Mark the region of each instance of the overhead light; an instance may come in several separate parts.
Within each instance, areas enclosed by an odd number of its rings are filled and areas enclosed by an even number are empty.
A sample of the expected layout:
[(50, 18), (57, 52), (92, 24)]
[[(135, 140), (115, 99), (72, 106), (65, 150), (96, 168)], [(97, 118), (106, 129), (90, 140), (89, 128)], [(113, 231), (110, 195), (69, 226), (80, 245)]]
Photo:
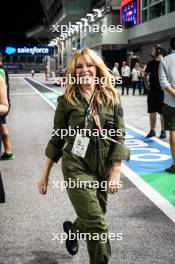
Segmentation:
[(62, 44), (62, 42), (63, 40), (59, 38), (61, 37), (56, 37), (57, 41), (57, 43)]
[(64, 34), (60, 35), (60, 40), (65, 40), (66, 39), (64, 35), (62, 35)]
[(81, 18), (81, 21), (86, 22), (84, 24), (85, 26), (90, 25), (88, 23), (88, 19), (84, 18)]
[(76, 30), (77, 32), (81, 31), (83, 23), (81, 22), (77, 22), (75, 23), (79, 26), (78, 27)]
[(70, 29), (69, 31), (67, 30), (64, 31), (61, 35), (66, 37), (66, 38), (71, 36), (72, 34), (72, 30)]
[(53, 39), (52, 41), (53, 45), (57, 45), (57, 39)]
[[(70, 34), (73, 35), (75, 33), (76, 29), (74, 28), (70, 28)], [(78, 26), (74, 25), (72, 26), (76, 27)]]
[[(72, 36), (74, 33), (79, 31), (79, 24), (77, 25), (70, 25), (72, 26), (68, 29), (70, 30), (65, 33), (68, 33), (68, 36)], [(76, 23), (80, 23), (82, 22), (78, 22)]]
[(52, 41), (47, 45), (50, 46), (54, 46), (53, 42)]
[(89, 19), (90, 17), (89, 22), (92, 23), (90, 22), (95, 22), (94, 15), (92, 14), (87, 13), (89, 14), (86, 15)]
[(68, 37), (68, 33), (62, 33), (62, 36), (66, 38), (65, 39)]
[(55, 46), (56, 45), (54, 41), (52, 40), (49, 44), (49, 46)]
[(72, 31), (71, 30), (66, 32), (68, 35), (68, 37), (71, 37), (72, 35)]
[(96, 17), (98, 18), (102, 18), (103, 16), (103, 14), (104, 10), (98, 9), (93, 9), (93, 12), (96, 13)]
[(82, 22), (76, 22), (77, 25), (81, 26), (82, 24)]

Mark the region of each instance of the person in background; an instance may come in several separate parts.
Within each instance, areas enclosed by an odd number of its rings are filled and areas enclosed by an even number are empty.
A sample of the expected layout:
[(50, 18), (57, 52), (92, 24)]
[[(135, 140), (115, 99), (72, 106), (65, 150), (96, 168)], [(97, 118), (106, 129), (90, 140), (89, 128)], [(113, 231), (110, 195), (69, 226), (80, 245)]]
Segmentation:
[(146, 67), (146, 63), (145, 62), (141, 62), (140, 65), (140, 82), (141, 90), (143, 90), (143, 95), (146, 95), (147, 94), (147, 90), (145, 86), (144, 79), (145, 71)]
[(7, 97), (8, 101), (9, 109), (7, 113), (1, 116), (0, 117), (0, 130), (2, 137), (2, 141), (4, 148), (4, 153), (0, 156), (0, 160), (13, 160), (15, 156), (14, 155), (13, 153), (11, 144), (10, 139), (9, 133), (6, 122), (6, 117), (9, 112), (10, 108), (10, 104), (9, 87), (9, 78), (8, 73), (6, 69), (3, 65), (2, 60), (2, 54), (0, 54), (0, 74), (4, 79), (6, 83), (7, 91)]
[(147, 101), (148, 105), (148, 112), (150, 115), (150, 131), (147, 135), (146, 137), (148, 138), (156, 136), (155, 130), (157, 114), (158, 113), (160, 114), (161, 128), (161, 132), (159, 138), (164, 139), (162, 138), (166, 138), (166, 133), (164, 127), (164, 123), (162, 113), (163, 108), (164, 92), (161, 88), (159, 80), (159, 73), (158, 75), (160, 61), (162, 60), (164, 51), (163, 47), (158, 44), (153, 46), (151, 53), (153, 60), (150, 61), (147, 65), (145, 71), (144, 80), (148, 93)]
[(139, 93), (139, 95), (141, 95), (141, 91), (140, 78), (141, 77), (140, 66), (138, 62), (136, 62), (134, 68), (133, 68), (131, 73), (132, 77), (133, 89), (133, 95), (135, 95), (135, 90), (138, 89)]
[(170, 132), (170, 139), (169, 137), (171, 150), (172, 155), (173, 163), (170, 167), (165, 169), (165, 171), (171, 173), (175, 173), (175, 37), (172, 37), (170, 41), (170, 45), (172, 52), (171, 54), (163, 58), (163, 59), (160, 64), (159, 71), (159, 76), (160, 84), (165, 93), (163, 109), (163, 114), (165, 126), (165, 130), (171, 131)]
[(122, 79), (122, 95), (124, 95), (124, 90), (126, 86), (127, 94), (127, 95), (129, 94), (129, 90), (130, 76), (130, 67), (128, 66), (127, 65), (125, 61), (122, 63), (121, 73)]
[[(0, 116), (6, 114), (8, 111), (8, 103), (7, 96), (6, 85), (4, 80), (2, 76), (0, 74)], [(1, 175), (1, 171), (0, 174), (0, 203), (5, 203), (5, 193), (2, 179)], [(1, 147), (1, 132), (0, 134), (0, 149)]]
[(35, 72), (33, 68), (31, 71), (32, 78), (34, 78), (34, 77)]
[(120, 76), (119, 69), (119, 64), (117, 61), (114, 65), (112, 72), (115, 79), (115, 88), (117, 86), (117, 82)]
[(8, 111), (9, 106), (7, 98), (7, 90), (5, 82), (2, 76), (0, 74), (0, 116), (1, 116), (7, 113)]

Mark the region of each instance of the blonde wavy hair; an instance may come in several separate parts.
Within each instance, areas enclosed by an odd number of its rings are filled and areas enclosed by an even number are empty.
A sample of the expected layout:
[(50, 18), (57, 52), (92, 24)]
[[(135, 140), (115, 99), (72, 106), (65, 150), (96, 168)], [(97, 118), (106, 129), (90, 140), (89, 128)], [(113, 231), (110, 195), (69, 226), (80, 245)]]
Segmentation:
[[(100, 81), (96, 86), (96, 99), (99, 104), (103, 104), (101, 103), (104, 102), (108, 105), (107, 106), (113, 107), (117, 104), (119, 103), (119, 98), (118, 94), (116, 90), (112, 84), (112, 79), (113, 77), (109, 71), (103, 60), (96, 52), (91, 49), (87, 48), (81, 50), (79, 50), (75, 52), (72, 56), (68, 65), (67, 72), (67, 78), (69, 78), (69, 76), (74, 77), (76, 78), (75, 69), (76, 64), (78, 57), (82, 56), (83, 55), (88, 55), (97, 69), (97, 76), (99, 79), (103, 77), (105, 77), (105, 83), (102, 84)], [(64, 98), (71, 104), (75, 106), (79, 104), (79, 101), (76, 96), (77, 92), (81, 87), (82, 86), (76, 84), (72, 84), (68, 82), (65, 88)]]

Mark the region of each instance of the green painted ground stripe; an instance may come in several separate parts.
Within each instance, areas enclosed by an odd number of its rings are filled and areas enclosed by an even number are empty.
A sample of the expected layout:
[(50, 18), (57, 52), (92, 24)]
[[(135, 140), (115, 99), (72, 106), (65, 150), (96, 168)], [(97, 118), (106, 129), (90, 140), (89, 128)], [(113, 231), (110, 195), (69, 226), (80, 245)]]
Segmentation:
[(174, 193), (175, 189), (175, 174), (165, 173), (166, 172), (162, 172), (158, 173), (142, 174), (139, 174), (139, 176), (146, 182), (157, 191), (174, 206), (175, 206), (175, 197)]

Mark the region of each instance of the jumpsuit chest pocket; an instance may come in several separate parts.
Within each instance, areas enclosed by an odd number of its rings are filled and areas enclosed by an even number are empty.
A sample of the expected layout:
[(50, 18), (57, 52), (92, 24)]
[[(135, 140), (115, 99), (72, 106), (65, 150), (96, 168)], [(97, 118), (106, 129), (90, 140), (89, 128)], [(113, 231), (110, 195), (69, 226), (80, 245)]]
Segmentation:
[(114, 115), (105, 113), (104, 115), (103, 113), (103, 129), (109, 130), (117, 128), (115, 126), (115, 124)]

